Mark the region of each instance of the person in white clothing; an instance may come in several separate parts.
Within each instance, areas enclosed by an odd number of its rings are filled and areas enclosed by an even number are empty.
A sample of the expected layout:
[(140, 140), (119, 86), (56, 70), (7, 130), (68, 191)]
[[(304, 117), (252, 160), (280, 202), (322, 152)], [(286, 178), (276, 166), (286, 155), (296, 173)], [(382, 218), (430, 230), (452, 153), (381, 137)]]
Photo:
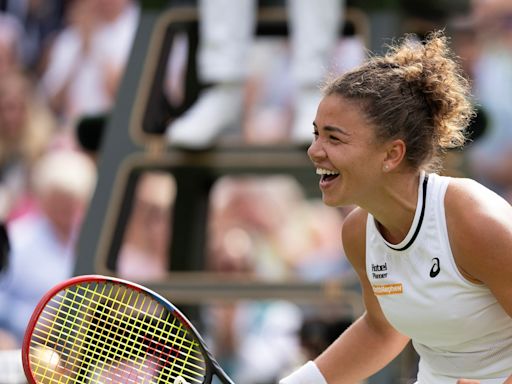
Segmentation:
[[(257, 2), (253, 0), (199, 0), (200, 18), (200, 48), (198, 54), (198, 68), (200, 81), (215, 84), (205, 91), (185, 115), (171, 122), (167, 129), (166, 135), (171, 145), (195, 149), (201, 149), (210, 146), (223, 129), (240, 124), (243, 106), (243, 83), (247, 78), (249, 66), (247, 60), (253, 37), (256, 18)], [(294, 102), (294, 121), (292, 131), (292, 141), (299, 144), (310, 143), (311, 139), (310, 125), (321, 96), (319, 86), (328, 68), (330, 59), (338, 39), (343, 12), (344, 0), (288, 0), (286, 3), (290, 28), (292, 59), (291, 68), (297, 90)]]
[(139, 19), (140, 9), (134, 0), (73, 0), (69, 5), (67, 12), (68, 24), (56, 37), (49, 50), (48, 64), (42, 76), (41, 85), (43, 92), (49, 100), (51, 105), (65, 123), (73, 123), (84, 115), (93, 115), (104, 113), (112, 108), (119, 83), (129, 56)]
[(316, 358), (281, 380), (280, 384), (334, 384), (357, 383), (385, 367), (411, 340), (420, 358), (416, 384), (512, 384), (512, 252), (512, 207), (497, 194), (471, 179), (440, 176), (443, 153), (448, 149), (463, 146), (465, 129), (474, 114), (469, 85), (442, 32), (433, 32), (422, 42), (409, 35), (382, 56), (374, 56), (357, 68), (327, 83), (314, 122), (314, 140), (307, 152), (321, 178), (319, 183), (324, 203), (330, 206), (356, 206), (345, 220), (342, 230), (342, 243), (347, 256), (360, 278), (366, 310), (339, 338)]
[(10, 243), (9, 264), (0, 276), (0, 333), (3, 331), (14, 336), (17, 343), (16, 347), (21, 347), (25, 331), (31, 315), (37, 304), (46, 291), (59, 282), (71, 277), (74, 268), (76, 243), (82, 221), (95, 187), (96, 179), (96, 167), (89, 157), (78, 151), (63, 149), (53, 149), (43, 155), (32, 170), (31, 177), (35, 203), (33, 209), (8, 223), (7, 228)]

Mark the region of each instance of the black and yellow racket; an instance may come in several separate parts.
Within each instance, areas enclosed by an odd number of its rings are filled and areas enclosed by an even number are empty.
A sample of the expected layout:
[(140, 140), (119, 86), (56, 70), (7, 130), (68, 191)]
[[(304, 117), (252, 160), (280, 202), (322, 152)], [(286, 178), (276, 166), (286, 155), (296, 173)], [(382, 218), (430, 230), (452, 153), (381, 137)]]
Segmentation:
[(142, 286), (120, 279), (95, 275), (74, 277), (56, 286), (43, 297), (33, 314), (26, 331), (22, 352), (23, 368), (30, 384), (120, 383), (125, 384), (193, 384), (198, 383), (211, 384), (214, 375), (224, 384), (234, 384), (208, 350), (201, 336), (190, 322), (175, 306), (158, 294)]

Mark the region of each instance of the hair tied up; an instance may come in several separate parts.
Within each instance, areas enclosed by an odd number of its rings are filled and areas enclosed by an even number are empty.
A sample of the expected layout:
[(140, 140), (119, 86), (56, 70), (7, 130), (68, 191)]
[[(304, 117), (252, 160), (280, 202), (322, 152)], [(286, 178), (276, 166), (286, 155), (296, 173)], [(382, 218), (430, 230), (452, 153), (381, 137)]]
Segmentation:
[(365, 63), (335, 79), (324, 87), (325, 95), (336, 94), (355, 101), (365, 115), (374, 125), (377, 139), (384, 141), (399, 137), (403, 139), (407, 146), (406, 161), (411, 167), (433, 170), (441, 164), (442, 155), (448, 149), (463, 146), (465, 138), (464, 131), (474, 112), (470, 84), (464, 76), (457, 57), (449, 48), (447, 38), (442, 31), (430, 33), (424, 41), (419, 41), (417, 37), (409, 35), (396, 44), (391, 46), (385, 55), (370, 57)]
[(400, 67), (400, 65), (396, 63), (390, 62), (379, 62), (377, 63), (376, 63), (378, 68), (385, 69), (399, 69)]

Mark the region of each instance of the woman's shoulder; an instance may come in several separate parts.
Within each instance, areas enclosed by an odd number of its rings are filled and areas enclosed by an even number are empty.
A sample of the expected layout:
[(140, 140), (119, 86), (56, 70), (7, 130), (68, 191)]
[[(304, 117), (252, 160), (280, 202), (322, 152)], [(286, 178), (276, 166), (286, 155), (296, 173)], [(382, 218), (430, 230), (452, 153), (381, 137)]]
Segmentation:
[(485, 270), (492, 271), (498, 259), (504, 262), (509, 256), (512, 245), (512, 207), (506, 200), (488, 188), (477, 182), (470, 179), (455, 178), (450, 180), (445, 199), (446, 220), (451, 247), (457, 264), (461, 270), (466, 271), (471, 280), (482, 281), (486, 280)]
[[(469, 218), (501, 222), (505, 224), (511, 225), (512, 212), (512, 208), (509, 202), (495, 192), (474, 180), (469, 178), (451, 178), (446, 194), (445, 201), (445, 207), (447, 215), (452, 215), (460, 219)], [(465, 224), (471, 224), (472, 220)]]

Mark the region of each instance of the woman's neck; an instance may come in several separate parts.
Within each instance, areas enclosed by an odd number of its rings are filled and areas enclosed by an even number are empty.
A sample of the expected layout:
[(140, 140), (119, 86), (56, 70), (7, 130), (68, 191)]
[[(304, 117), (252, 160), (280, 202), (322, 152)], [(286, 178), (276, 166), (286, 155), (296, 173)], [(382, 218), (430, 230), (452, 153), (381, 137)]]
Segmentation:
[(368, 212), (372, 214), (376, 221), (380, 232), (387, 241), (393, 244), (399, 244), (407, 235), (412, 225), (415, 216), (418, 200), (418, 189), (420, 174), (400, 174), (390, 175), (387, 183), (383, 187), (379, 192)]

